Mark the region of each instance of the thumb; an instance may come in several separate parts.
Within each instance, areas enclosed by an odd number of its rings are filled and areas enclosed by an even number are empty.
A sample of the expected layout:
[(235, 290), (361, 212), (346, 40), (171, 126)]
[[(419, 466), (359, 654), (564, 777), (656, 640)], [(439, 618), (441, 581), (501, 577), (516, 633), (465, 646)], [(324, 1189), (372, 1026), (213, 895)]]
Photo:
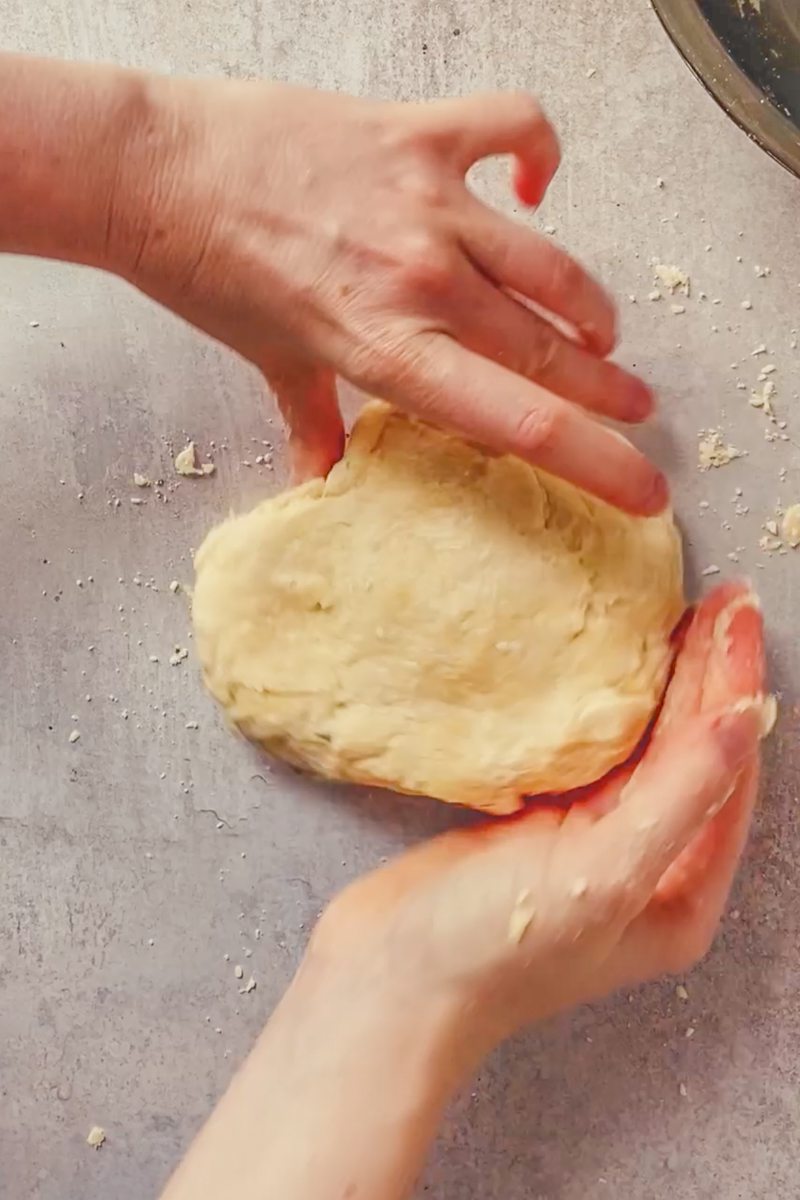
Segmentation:
[(701, 829), (729, 800), (743, 767), (756, 756), (763, 727), (762, 702), (754, 699), (747, 707), (698, 716), (679, 727), (657, 747), (656, 753), (647, 753), (620, 797), (619, 806), (594, 826), (593, 850), (607, 877), (612, 890), (622, 882), (637, 912), (647, 903), (665, 871)]
[(318, 364), (297, 358), (286, 357), (277, 362), (273, 360), (262, 368), (267, 379), (274, 392), (288, 431), (293, 480), (297, 483), (319, 476), (325, 476), (342, 455), (344, 447), (344, 429), (338, 403), (335, 378), (331, 370)]

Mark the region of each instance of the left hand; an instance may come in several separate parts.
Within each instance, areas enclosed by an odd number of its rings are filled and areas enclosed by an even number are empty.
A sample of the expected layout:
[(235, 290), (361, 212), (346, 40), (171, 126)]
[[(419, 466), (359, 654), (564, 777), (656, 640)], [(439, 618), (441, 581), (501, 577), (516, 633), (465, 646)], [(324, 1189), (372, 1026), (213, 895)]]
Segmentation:
[(616, 308), (602, 286), (552, 241), (484, 205), (468, 188), (464, 175), (482, 157), (509, 153), (516, 160), (516, 195), (525, 204), (539, 204), (560, 160), (557, 137), (534, 97), (522, 94), (475, 96), (423, 104), (382, 103), (272, 83), (147, 78), (142, 124), (129, 135), (112, 209), (118, 234), (109, 265), (156, 299), (251, 360), (270, 381), (289, 424), (294, 467), (300, 477), (326, 473), (342, 453), (344, 433), (335, 385), (336, 374), (399, 407), (502, 453), (515, 454), (631, 512), (651, 515), (665, 507), (669, 494), (664, 476), (637, 449), (594, 417), (637, 423), (651, 414), (654, 399), (646, 384), (606, 358), (616, 342)]
[(641, 760), (584, 791), (569, 807), (534, 807), (519, 816), (445, 834), (350, 886), (325, 913), (310, 945), (310, 960), (349, 962), (366, 988), (372, 979), (379, 995), (388, 975), (412, 1006), (420, 997), (445, 997), (469, 1014), (469, 1033), (484, 1049), (529, 1022), (666, 972), (684, 971), (706, 953), (712, 941), (748, 831), (757, 786), (764, 678), (761, 618), (756, 599), (743, 584), (725, 584), (703, 602), (691, 620), (661, 714)]

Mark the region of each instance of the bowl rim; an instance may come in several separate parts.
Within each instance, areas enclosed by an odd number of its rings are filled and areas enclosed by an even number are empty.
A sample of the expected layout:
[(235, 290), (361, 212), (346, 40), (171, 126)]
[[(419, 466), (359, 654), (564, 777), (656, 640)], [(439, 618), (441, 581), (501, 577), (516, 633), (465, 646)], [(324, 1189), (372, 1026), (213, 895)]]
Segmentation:
[(800, 177), (800, 131), (768, 98), (734, 61), (714, 32), (695, 0), (649, 0), (666, 32), (691, 70), (724, 111), (750, 138), (795, 176)]

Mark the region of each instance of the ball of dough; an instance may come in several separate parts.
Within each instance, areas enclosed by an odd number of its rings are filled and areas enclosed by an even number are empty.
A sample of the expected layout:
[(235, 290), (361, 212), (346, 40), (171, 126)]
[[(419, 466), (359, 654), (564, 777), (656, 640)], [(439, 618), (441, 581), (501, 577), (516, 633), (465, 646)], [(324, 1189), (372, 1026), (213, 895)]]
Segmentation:
[(670, 635), (683, 610), (681, 547), (672, 517), (632, 518), (511, 456), (499, 457), (374, 401), (362, 410), (342, 459), (328, 475), (273, 498), (213, 529), (197, 554), (193, 615), (205, 682), (237, 728), (273, 753), (325, 777), (423, 794), (500, 814), (515, 811), (526, 795), (571, 789), (597, 779), (632, 752), (658, 702), (670, 664)]

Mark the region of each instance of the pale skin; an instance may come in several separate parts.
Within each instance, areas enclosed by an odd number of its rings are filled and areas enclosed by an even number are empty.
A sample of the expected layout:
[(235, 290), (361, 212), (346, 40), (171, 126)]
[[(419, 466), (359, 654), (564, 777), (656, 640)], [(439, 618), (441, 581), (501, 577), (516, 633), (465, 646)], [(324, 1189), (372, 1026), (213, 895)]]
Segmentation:
[[(337, 375), (500, 451), (513, 452), (634, 513), (657, 513), (668, 500), (663, 475), (596, 415), (633, 423), (647, 418), (654, 402), (647, 386), (608, 360), (616, 339), (614, 306), (600, 285), (550, 241), (484, 206), (465, 187), (465, 171), (487, 154), (512, 155), (518, 198), (538, 204), (559, 162), (558, 140), (537, 103), (527, 95), (480, 97), (421, 105), (381, 104), (268, 84), (166, 79), (111, 68), (0, 56), (0, 251), (61, 258), (115, 272), (251, 361), (263, 372), (286, 416), (297, 474), (326, 472), (342, 451), (343, 429), (336, 396)], [(447, 834), (352, 884), (323, 914), (296, 979), (164, 1193), (164, 1200), (267, 1200), (397, 1200), (410, 1194), (446, 1103), (486, 1053), (519, 1027), (665, 972), (685, 971), (705, 953), (714, 935), (749, 828), (757, 784), (764, 680), (760, 613), (746, 586), (725, 584), (700, 606), (683, 638), (663, 711), (640, 760), (584, 792), (481, 827)]]

